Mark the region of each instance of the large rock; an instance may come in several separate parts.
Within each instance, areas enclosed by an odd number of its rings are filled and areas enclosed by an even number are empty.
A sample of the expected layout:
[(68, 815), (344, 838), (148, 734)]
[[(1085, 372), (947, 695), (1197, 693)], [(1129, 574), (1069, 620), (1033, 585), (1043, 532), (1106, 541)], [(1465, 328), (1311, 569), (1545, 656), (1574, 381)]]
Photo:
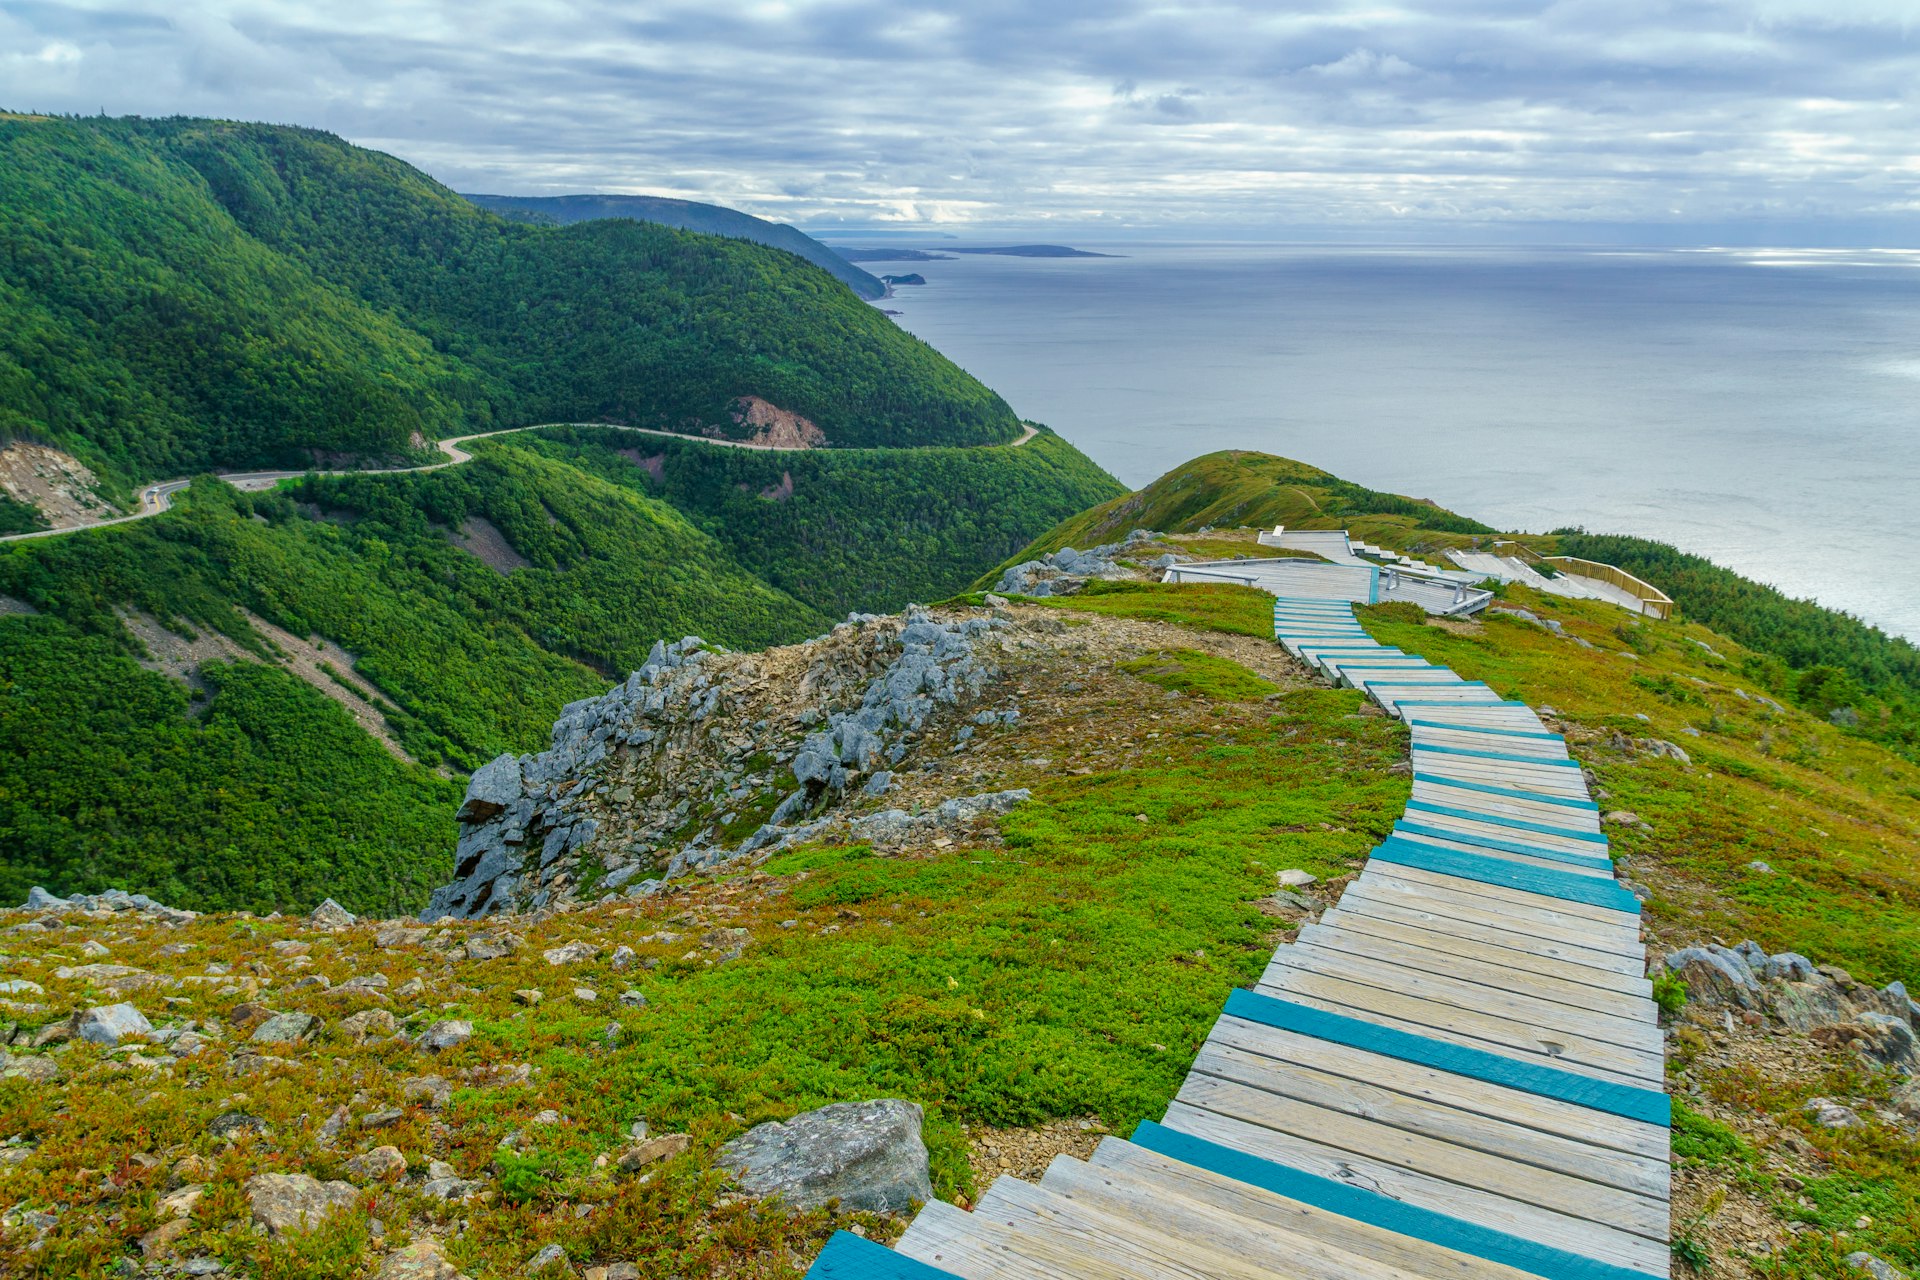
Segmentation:
[(1686, 948), (1665, 956), (1665, 968), (1686, 983), (1689, 999), (1712, 1005), (1734, 1005), (1744, 1009), (1758, 1009), (1762, 1003), (1759, 983), (1745, 957), (1737, 950), (1716, 946)]
[(441, 1253), (439, 1242), (430, 1237), (423, 1237), (385, 1257), (373, 1280), (467, 1280)]
[(256, 1028), (250, 1038), (251, 1042), (266, 1044), (292, 1044), (301, 1042), (311, 1034), (318, 1020), (312, 1015), (300, 1012), (282, 1012), (270, 1016)]
[(420, 1042), (421, 1046), (430, 1050), (439, 1051), (457, 1047), (471, 1038), (474, 1033), (473, 1022), (465, 1020), (441, 1020), (431, 1025), (422, 1036)]
[(834, 1104), (785, 1121), (761, 1124), (722, 1147), (717, 1163), (734, 1174), (743, 1192), (755, 1196), (777, 1196), (790, 1207), (803, 1212), (837, 1200), (843, 1211), (901, 1212), (932, 1197), (927, 1151), (921, 1136), (922, 1110), (918, 1105), (897, 1099)]
[(309, 916), (309, 923), (315, 927), (330, 930), (349, 927), (355, 923), (356, 917), (330, 897), (321, 902)]
[(462, 823), (484, 822), (505, 811), (522, 797), (524, 789), (523, 775), (519, 758), (509, 753), (503, 753), (473, 774), (462, 805), (455, 817)]
[(304, 1174), (261, 1174), (248, 1179), (246, 1189), (250, 1203), (252, 1222), (272, 1235), (311, 1230), (333, 1212), (352, 1208), (358, 1202), (359, 1194), (351, 1184), (343, 1181), (322, 1182)]
[(74, 1016), (73, 1033), (76, 1037), (111, 1047), (117, 1045), (130, 1038), (150, 1038), (154, 1029), (142, 1013), (131, 1004), (121, 1003), (88, 1009)]
[(1857, 1251), (1846, 1256), (1845, 1260), (1848, 1265), (1873, 1280), (1907, 1280), (1907, 1274), (1881, 1259), (1864, 1251)]

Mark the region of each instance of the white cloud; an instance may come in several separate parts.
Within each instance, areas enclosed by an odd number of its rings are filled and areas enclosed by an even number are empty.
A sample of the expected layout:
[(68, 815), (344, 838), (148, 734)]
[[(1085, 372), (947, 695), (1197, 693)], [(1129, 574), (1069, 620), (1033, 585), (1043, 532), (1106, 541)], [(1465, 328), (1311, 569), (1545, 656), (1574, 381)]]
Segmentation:
[(1074, 222), (1244, 227), (1378, 221), (1684, 221), (1892, 216), (1920, 204), (1920, 35), (1912, 0), (1558, 0), (1305, 0), (1282, 10), (1262, 0), (968, 0), (742, 0), (498, 0), (482, 5), (400, 0), (369, 6), (307, 0), (16, 0), (0, 13), (0, 88), (10, 109), (207, 115), (308, 123), (398, 154), (460, 189), (652, 191), (715, 200), (792, 221)]

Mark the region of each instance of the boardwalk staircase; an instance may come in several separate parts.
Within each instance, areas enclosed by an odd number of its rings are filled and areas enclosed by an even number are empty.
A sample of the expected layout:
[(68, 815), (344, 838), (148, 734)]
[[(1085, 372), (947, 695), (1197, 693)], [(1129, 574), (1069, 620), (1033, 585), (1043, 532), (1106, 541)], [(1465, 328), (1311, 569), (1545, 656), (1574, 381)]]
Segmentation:
[(1411, 728), (1412, 799), (1335, 906), (1278, 950), (1254, 989), (1234, 991), (1162, 1121), (1142, 1123), (1129, 1140), (1105, 1138), (1087, 1161), (1058, 1156), (1037, 1186), (1000, 1176), (971, 1213), (937, 1201), (926, 1205), (892, 1251), (843, 1231), (833, 1238), (808, 1275), (823, 1279), (1097, 1280), (1641, 1280), (1669, 1275), (1669, 1120), (1662, 1052), (1633, 895), (1614, 880), (1598, 812), (1564, 743), (1524, 705), (1366, 635), (1342, 597), (1300, 596), (1275, 602), (1276, 639), (1327, 678), (1362, 691)]

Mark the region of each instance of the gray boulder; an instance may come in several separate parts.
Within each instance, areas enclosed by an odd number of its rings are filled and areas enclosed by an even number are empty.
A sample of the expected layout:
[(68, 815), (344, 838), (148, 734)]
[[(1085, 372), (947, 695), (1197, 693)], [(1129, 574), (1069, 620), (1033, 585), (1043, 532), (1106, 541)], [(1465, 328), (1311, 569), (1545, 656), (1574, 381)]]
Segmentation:
[(1851, 1267), (1874, 1280), (1907, 1280), (1907, 1274), (1881, 1259), (1863, 1251), (1857, 1251), (1846, 1256), (1845, 1261)]
[(455, 817), (461, 823), (483, 822), (505, 811), (521, 798), (524, 788), (520, 759), (510, 753), (503, 753), (471, 775), (466, 795)]
[(119, 1004), (91, 1008), (76, 1015), (73, 1022), (73, 1036), (112, 1048), (132, 1037), (150, 1038), (154, 1029), (142, 1013), (130, 1003)]
[(335, 929), (349, 927), (355, 923), (356, 917), (329, 897), (317, 906), (309, 917), (309, 923), (316, 927), (326, 929)]
[(842, 1211), (900, 1212), (932, 1198), (928, 1156), (921, 1134), (923, 1112), (919, 1105), (891, 1098), (871, 1101), (835, 1104), (779, 1122), (761, 1124), (722, 1147), (716, 1162), (734, 1175), (744, 1193), (759, 1197), (777, 1196), (791, 1209), (807, 1211), (837, 1200)]
[(359, 1194), (351, 1184), (343, 1181), (321, 1182), (307, 1175), (261, 1174), (248, 1179), (246, 1188), (250, 1203), (252, 1221), (272, 1235), (278, 1236), (297, 1231), (309, 1231), (318, 1226), (332, 1213), (350, 1208), (358, 1202)]
[(312, 1015), (299, 1012), (281, 1012), (273, 1015), (261, 1023), (250, 1037), (251, 1042), (265, 1044), (293, 1044), (304, 1040), (311, 1034), (318, 1020)]
[(66, 909), (72, 906), (67, 900), (53, 895), (40, 886), (32, 886), (24, 904), (24, 910)]
[(437, 1051), (453, 1048), (464, 1043), (474, 1035), (474, 1027), (470, 1020), (441, 1020), (431, 1025), (421, 1037), (420, 1044), (426, 1049)]
[(1716, 946), (1684, 948), (1665, 957), (1666, 969), (1687, 983), (1688, 997), (1706, 1004), (1735, 1005), (1744, 1009), (1756, 1009), (1762, 1004), (1759, 985), (1746, 959), (1737, 950)]

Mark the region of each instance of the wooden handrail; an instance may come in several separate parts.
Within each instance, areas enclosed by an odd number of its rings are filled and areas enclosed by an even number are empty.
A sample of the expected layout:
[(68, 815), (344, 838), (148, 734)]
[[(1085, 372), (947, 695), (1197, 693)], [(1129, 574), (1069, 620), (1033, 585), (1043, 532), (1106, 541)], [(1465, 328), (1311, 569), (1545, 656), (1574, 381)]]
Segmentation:
[(1645, 614), (1664, 620), (1670, 619), (1674, 602), (1671, 597), (1650, 584), (1614, 566), (1570, 556), (1541, 557), (1547, 563), (1567, 573), (1607, 582), (1626, 591), (1641, 601)]

